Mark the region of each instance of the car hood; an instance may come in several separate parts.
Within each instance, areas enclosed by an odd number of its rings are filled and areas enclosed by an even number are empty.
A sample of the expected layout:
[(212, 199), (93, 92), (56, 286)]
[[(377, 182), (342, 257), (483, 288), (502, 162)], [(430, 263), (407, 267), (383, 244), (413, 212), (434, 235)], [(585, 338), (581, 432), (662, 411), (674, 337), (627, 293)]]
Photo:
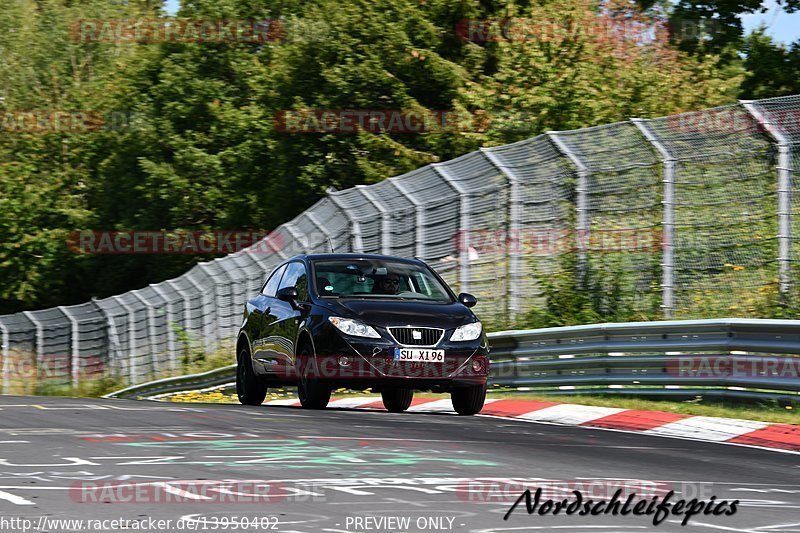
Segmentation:
[(328, 306), (333, 313), (345, 317), (356, 318), (370, 325), (385, 327), (410, 325), (424, 327), (433, 327), (449, 329), (477, 320), (472, 312), (461, 303), (438, 303), (415, 301), (399, 301), (352, 299), (330, 301)]

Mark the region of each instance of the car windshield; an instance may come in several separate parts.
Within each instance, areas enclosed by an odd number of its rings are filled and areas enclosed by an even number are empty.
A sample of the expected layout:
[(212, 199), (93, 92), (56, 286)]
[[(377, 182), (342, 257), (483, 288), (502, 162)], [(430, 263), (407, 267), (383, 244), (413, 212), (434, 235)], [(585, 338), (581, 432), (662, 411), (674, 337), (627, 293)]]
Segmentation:
[(424, 265), (379, 259), (346, 259), (342, 260), (319, 260), (313, 262), (317, 295), (322, 297), (415, 300), (449, 303), (453, 301), (449, 292), (433, 272)]

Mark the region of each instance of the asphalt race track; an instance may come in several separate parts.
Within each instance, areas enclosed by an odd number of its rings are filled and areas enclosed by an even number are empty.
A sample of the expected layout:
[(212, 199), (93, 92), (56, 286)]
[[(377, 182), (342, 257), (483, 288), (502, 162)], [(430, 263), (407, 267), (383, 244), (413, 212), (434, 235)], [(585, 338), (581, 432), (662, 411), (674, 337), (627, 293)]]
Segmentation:
[[(443, 414), (331, 410), (312, 412), (291, 408), (0, 396), (0, 531), (74, 531), (92, 530), (89, 523), (55, 524), (51, 519), (102, 520), (171, 520), (165, 531), (229, 531), (242, 530), (295, 532), (414, 531), (475, 531), (510, 532), (533, 531), (595, 532), (663, 531), (754, 531), (772, 533), (800, 531), (800, 455), (733, 446), (573, 427), (565, 427), (483, 417), (461, 417)], [(505, 522), (503, 517), (521, 492), (522, 481), (531, 488), (546, 487), (549, 493), (571, 498), (571, 489), (626, 486), (664, 492), (676, 490), (675, 498), (740, 501), (734, 516), (697, 515), (683, 528), (673, 515), (655, 528), (651, 516), (552, 516), (528, 515), (523, 502)], [(105, 521), (106, 530), (149, 530), (140, 522), (114, 527)]]

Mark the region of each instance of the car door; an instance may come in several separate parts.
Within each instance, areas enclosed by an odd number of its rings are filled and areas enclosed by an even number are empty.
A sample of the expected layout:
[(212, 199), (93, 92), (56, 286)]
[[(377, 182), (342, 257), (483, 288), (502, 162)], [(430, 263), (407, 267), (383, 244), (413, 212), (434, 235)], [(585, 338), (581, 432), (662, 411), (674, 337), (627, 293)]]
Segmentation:
[(250, 313), (250, 320), (253, 324), (251, 327), (253, 348), (251, 352), (256, 363), (254, 367), (258, 373), (274, 374), (279, 370), (280, 354), (276, 349), (275, 337), (276, 305), (279, 301), (275, 296), (282, 277), (286, 269), (286, 265), (281, 265), (270, 276), (258, 296), (251, 301), (252, 309)]
[[(275, 298), (274, 315), (275, 313), (274, 331), (276, 345), (275, 349), (279, 354), (280, 363), (283, 367), (284, 375), (289, 376), (293, 375), (294, 369), (295, 342), (297, 338), (300, 323), (305, 310), (296, 308), (289, 302), (281, 301)], [(286, 287), (295, 287), (299, 295), (298, 301), (302, 303), (307, 302), (309, 297), (308, 280), (305, 264), (299, 260), (288, 264), (279, 286), (279, 290)]]

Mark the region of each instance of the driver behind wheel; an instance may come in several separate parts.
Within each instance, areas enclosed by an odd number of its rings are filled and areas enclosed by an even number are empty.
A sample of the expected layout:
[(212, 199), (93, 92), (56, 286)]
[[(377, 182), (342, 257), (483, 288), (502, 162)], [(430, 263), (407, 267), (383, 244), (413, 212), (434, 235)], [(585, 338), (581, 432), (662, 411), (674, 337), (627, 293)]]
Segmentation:
[(400, 277), (396, 274), (389, 273), (384, 276), (376, 277), (374, 286), (373, 287), (373, 293), (379, 294), (394, 295), (398, 294), (400, 291)]

